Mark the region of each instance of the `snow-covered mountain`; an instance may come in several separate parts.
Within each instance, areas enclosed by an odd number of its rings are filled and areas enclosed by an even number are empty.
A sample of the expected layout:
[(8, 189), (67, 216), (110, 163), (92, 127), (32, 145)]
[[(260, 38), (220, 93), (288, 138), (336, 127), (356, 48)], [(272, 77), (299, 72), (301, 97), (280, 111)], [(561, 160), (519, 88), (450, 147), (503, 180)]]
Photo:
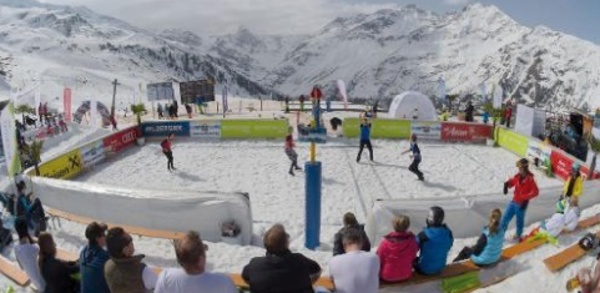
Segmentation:
[(474, 4), (454, 13), (440, 15), (411, 6), (335, 19), (313, 35), (277, 36), (256, 35), (244, 27), (232, 34), (220, 36), (200, 36), (188, 31), (169, 29), (158, 33), (139, 28), (117, 19), (97, 14), (85, 8), (41, 4), (33, 0), (0, 0), (0, 74), (9, 77), (0, 82), (0, 90), (30, 87), (41, 75), (43, 94), (48, 98), (59, 96), (64, 86), (74, 87), (76, 99), (94, 95), (106, 100), (112, 95), (111, 81), (117, 77), (121, 82), (119, 93), (123, 100), (130, 101), (131, 90), (139, 84), (172, 79), (182, 81), (210, 76), (216, 79), (220, 86), (227, 84), (234, 94), (265, 94), (271, 92), (294, 96), (307, 93), (314, 84), (326, 84), (338, 79), (346, 81), (350, 97), (373, 98), (390, 97), (405, 90), (419, 90), (430, 95), (437, 95), (437, 80), (443, 76), (450, 94), (480, 94), (480, 84), (485, 83), (490, 92), (494, 84), (501, 84), (506, 97), (513, 96), (526, 103), (548, 108), (583, 107), (592, 108), (600, 105), (600, 47), (592, 43), (542, 27), (529, 28), (519, 24), (495, 7)]
[[(304, 93), (315, 83), (326, 83), (338, 79), (345, 80), (351, 97), (389, 97), (408, 89), (419, 90), (431, 95), (438, 95), (437, 82), (440, 77), (445, 78), (448, 92), (454, 94), (480, 94), (480, 84), (485, 83), (489, 93), (495, 84), (501, 84), (505, 97), (513, 96), (523, 102), (545, 108), (586, 107), (600, 107), (600, 47), (592, 43), (542, 27), (529, 28), (519, 24), (494, 6), (472, 4), (457, 12), (441, 15), (419, 9), (414, 4), (397, 10), (382, 10), (372, 14), (362, 14), (334, 20), (316, 34), (288, 40), (287, 46), (269, 46), (268, 37), (256, 36), (245, 30), (228, 38), (234, 41), (219, 42), (221, 55), (233, 67), (243, 71), (262, 84), (286, 94), (297, 95)], [(289, 51), (284, 48), (297, 42)]]

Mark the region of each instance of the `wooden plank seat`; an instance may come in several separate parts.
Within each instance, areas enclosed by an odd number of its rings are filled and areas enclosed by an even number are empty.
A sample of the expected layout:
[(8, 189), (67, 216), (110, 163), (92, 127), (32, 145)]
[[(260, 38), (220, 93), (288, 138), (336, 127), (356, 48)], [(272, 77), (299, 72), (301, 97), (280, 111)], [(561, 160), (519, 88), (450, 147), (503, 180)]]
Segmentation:
[(29, 278), (25, 272), (19, 268), (19, 265), (10, 261), (3, 256), (0, 255), (0, 272), (5, 276), (11, 280), (16, 284), (22, 287), (28, 286), (29, 282), (30, 282)]

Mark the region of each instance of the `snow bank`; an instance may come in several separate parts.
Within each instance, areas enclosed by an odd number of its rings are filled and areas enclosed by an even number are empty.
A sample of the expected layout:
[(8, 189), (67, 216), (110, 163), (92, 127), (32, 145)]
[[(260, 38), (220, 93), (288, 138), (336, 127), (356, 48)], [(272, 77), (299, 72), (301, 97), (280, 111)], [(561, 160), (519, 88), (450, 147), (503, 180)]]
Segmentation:
[(252, 218), (248, 194), (240, 193), (198, 192), (192, 191), (160, 191), (123, 188), (37, 177), (31, 177), (31, 185), (36, 194), (45, 205), (67, 212), (86, 217), (115, 224), (142, 227), (150, 229), (184, 232), (190, 230), (198, 231), (204, 240), (215, 242), (221, 241), (221, 223), (233, 220), (241, 227), (241, 239), (242, 245), (249, 245), (252, 237)]
[[(507, 203), (512, 199), (512, 192), (507, 195), (497, 194), (490, 194), (465, 197), (422, 199), (384, 200), (375, 202), (366, 227), (369, 238), (378, 245), (382, 237), (391, 231), (391, 221), (394, 215), (402, 214), (410, 217), (413, 230), (426, 226), (425, 222), (428, 211), (431, 206), (439, 206), (445, 209), (445, 221), (452, 230), (454, 236), (458, 238), (471, 237), (478, 235), (486, 223), (490, 211), (495, 208), (499, 208), (504, 211)], [(553, 214), (558, 197), (562, 191), (562, 186), (540, 188), (540, 195), (530, 202), (526, 216), (526, 226), (547, 218)], [(588, 181), (585, 185), (585, 194), (581, 196), (579, 205), (582, 209), (600, 203), (600, 181)], [(515, 220), (510, 224), (514, 226)]]

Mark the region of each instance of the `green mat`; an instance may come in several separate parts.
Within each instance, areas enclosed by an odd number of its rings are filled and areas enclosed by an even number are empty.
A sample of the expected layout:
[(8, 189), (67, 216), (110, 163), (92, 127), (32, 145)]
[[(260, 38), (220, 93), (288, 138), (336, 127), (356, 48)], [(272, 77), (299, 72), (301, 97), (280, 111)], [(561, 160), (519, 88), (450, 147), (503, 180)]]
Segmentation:
[(441, 288), (444, 293), (459, 293), (467, 291), (467, 290), (479, 287), (481, 284), (478, 277), (478, 272), (477, 271), (466, 273), (458, 276), (445, 279), (442, 281)]

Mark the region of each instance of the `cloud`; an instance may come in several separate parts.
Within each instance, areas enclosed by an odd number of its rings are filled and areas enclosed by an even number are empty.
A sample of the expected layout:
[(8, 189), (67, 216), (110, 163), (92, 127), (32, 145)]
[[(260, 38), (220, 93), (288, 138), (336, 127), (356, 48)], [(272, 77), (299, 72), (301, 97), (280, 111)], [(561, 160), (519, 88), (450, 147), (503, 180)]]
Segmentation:
[(180, 0), (167, 2), (162, 0), (41, 0), (48, 3), (86, 6), (94, 11), (116, 17), (145, 28), (156, 29), (181, 28), (204, 34), (212, 34), (216, 35), (232, 32), (243, 26), (259, 33), (274, 34), (292, 34), (313, 33), (337, 17), (350, 15), (358, 13), (370, 13), (380, 9), (397, 7), (397, 4), (388, 4), (350, 3), (339, 0), (223, 0), (216, 1), (206, 0)]
[(443, 0), (445, 4), (456, 6), (463, 6), (472, 1), (470, 0)]

